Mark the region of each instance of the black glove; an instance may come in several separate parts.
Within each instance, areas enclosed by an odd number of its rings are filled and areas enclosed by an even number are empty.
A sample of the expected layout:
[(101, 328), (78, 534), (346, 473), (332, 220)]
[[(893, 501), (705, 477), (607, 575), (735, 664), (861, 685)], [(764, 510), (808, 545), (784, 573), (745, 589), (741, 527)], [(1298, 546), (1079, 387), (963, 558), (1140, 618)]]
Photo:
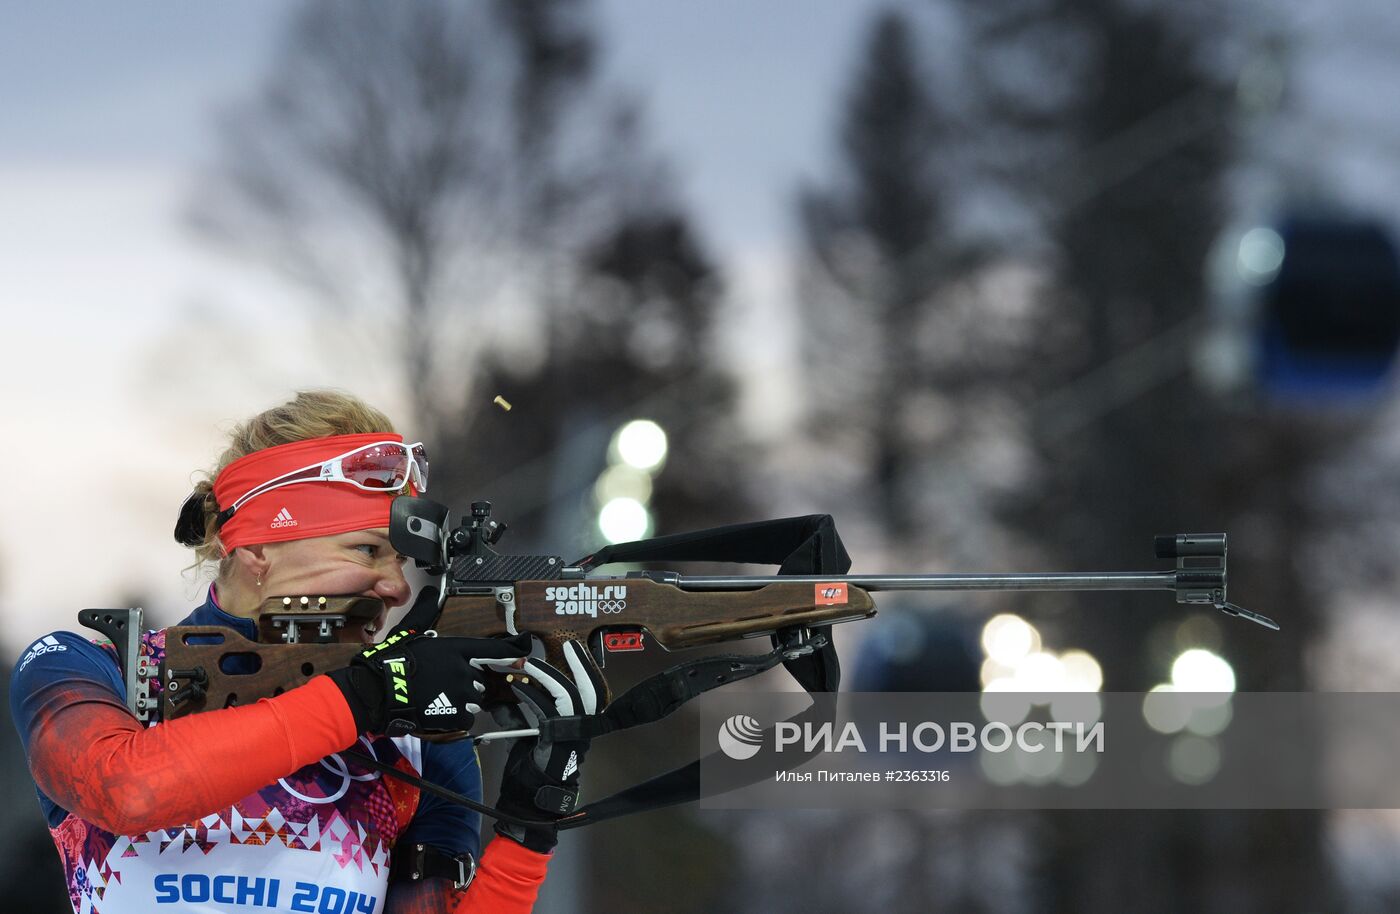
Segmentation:
[[(471, 661), (484, 659), (505, 665), (529, 653), (528, 639), (437, 637), (435, 632), (420, 633), (402, 627), (377, 644), (367, 647), (346, 667), (328, 674), (344, 695), (360, 731), (395, 736), (421, 731), (449, 732), (470, 730), (485, 686), (483, 669)], [(438, 601), (436, 588), (424, 588), (414, 606)]]
[[(572, 814), (579, 802), (579, 772), (590, 743), (586, 741), (553, 742), (542, 736), (518, 740), (510, 751), (503, 772), (497, 809), (515, 816), (540, 820), (557, 820)], [(521, 669), (486, 660), (473, 661), (475, 665), (517, 674), (511, 686), (520, 704), (493, 709), (496, 721), (506, 729), (536, 728), (547, 718), (596, 713), (601, 684), (591, 680), (590, 669), (576, 659), (584, 648), (575, 642), (564, 644), (566, 658), (582, 689), (543, 660), (528, 659)], [(529, 827), (498, 820), (495, 824), (496, 832), (540, 853), (549, 853), (557, 842), (557, 829), (552, 826)]]

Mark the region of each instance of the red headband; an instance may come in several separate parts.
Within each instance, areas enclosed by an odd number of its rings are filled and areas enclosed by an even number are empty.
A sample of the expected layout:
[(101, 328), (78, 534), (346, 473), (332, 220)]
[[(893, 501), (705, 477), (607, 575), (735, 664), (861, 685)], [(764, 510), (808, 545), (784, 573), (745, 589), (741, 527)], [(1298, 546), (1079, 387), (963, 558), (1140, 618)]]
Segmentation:
[[(286, 485), (258, 494), (239, 507), (218, 534), (226, 551), (245, 545), (295, 540), (388, 526), (391, 502), (398, 492), (371, 492), (346, 483), (311, 481)], [(382, 441), (402, 442), (402, 435), (377, 432), (310, 439), (258, 450), (231, 463), (218, 474), (214, 484), (215, 499), (221, 508), (226, 508), (249, 491), (284, 474), (339, 456), (360, 447)]]

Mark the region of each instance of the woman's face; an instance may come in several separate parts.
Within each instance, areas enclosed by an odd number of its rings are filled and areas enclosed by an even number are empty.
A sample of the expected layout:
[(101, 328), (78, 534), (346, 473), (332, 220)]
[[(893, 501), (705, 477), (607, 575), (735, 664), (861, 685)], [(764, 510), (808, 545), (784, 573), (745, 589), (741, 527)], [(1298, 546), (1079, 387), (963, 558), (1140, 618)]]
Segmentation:
[[(406, 558), (398, 554), (389, 543), (387, 527), (270, 544), (263, 546), (267, 567), (262, 579), (261, 593), (267, 597), (288, 595), (365, 596), (382, 600), (386, 608), (372, 624), (374, 630), (383, 628), (388, 609), (407, 603), (411, 589), (405, 578), (403, 568)], [(370, 632), (357, 631), (341, 630), (350, 637), (342, 640), (370, 640)]]

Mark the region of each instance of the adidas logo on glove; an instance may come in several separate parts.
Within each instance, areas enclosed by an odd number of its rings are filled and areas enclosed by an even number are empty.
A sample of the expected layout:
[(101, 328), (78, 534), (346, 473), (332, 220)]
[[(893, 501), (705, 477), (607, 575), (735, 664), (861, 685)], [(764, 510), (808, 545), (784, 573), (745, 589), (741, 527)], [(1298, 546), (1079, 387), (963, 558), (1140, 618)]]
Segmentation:
[(424, 715), (435, 715), (454, 714), (458, 711), (451, 703), (444, 692), (440, 692), (439, 694), (424, 711)]

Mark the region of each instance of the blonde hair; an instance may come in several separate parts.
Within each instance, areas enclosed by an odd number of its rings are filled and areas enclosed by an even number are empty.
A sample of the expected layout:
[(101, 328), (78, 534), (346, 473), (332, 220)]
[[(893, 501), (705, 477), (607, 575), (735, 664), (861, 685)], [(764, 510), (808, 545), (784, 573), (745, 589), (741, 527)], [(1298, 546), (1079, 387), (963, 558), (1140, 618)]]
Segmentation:
[(191, 497), (201, 499), (203, 540), (194, 547), (196, 559), (190, 569), (200, 570), (217, 561), (219, 576), (223, 575), (230, 560), (225, 554), (217, 535), (216, 518), (220, 509), (213, 494), (214, 480), (227, 465), (253, 452), (278, 445), (327, 436), (381, 432), (396, 433), (395, 428), (385, 414), (349, 393), (328, 389), (299, 390), (290, 401), (262, 412), (235, 426), (229, 433), (229, 442), (212, 470), (200, 474)]

